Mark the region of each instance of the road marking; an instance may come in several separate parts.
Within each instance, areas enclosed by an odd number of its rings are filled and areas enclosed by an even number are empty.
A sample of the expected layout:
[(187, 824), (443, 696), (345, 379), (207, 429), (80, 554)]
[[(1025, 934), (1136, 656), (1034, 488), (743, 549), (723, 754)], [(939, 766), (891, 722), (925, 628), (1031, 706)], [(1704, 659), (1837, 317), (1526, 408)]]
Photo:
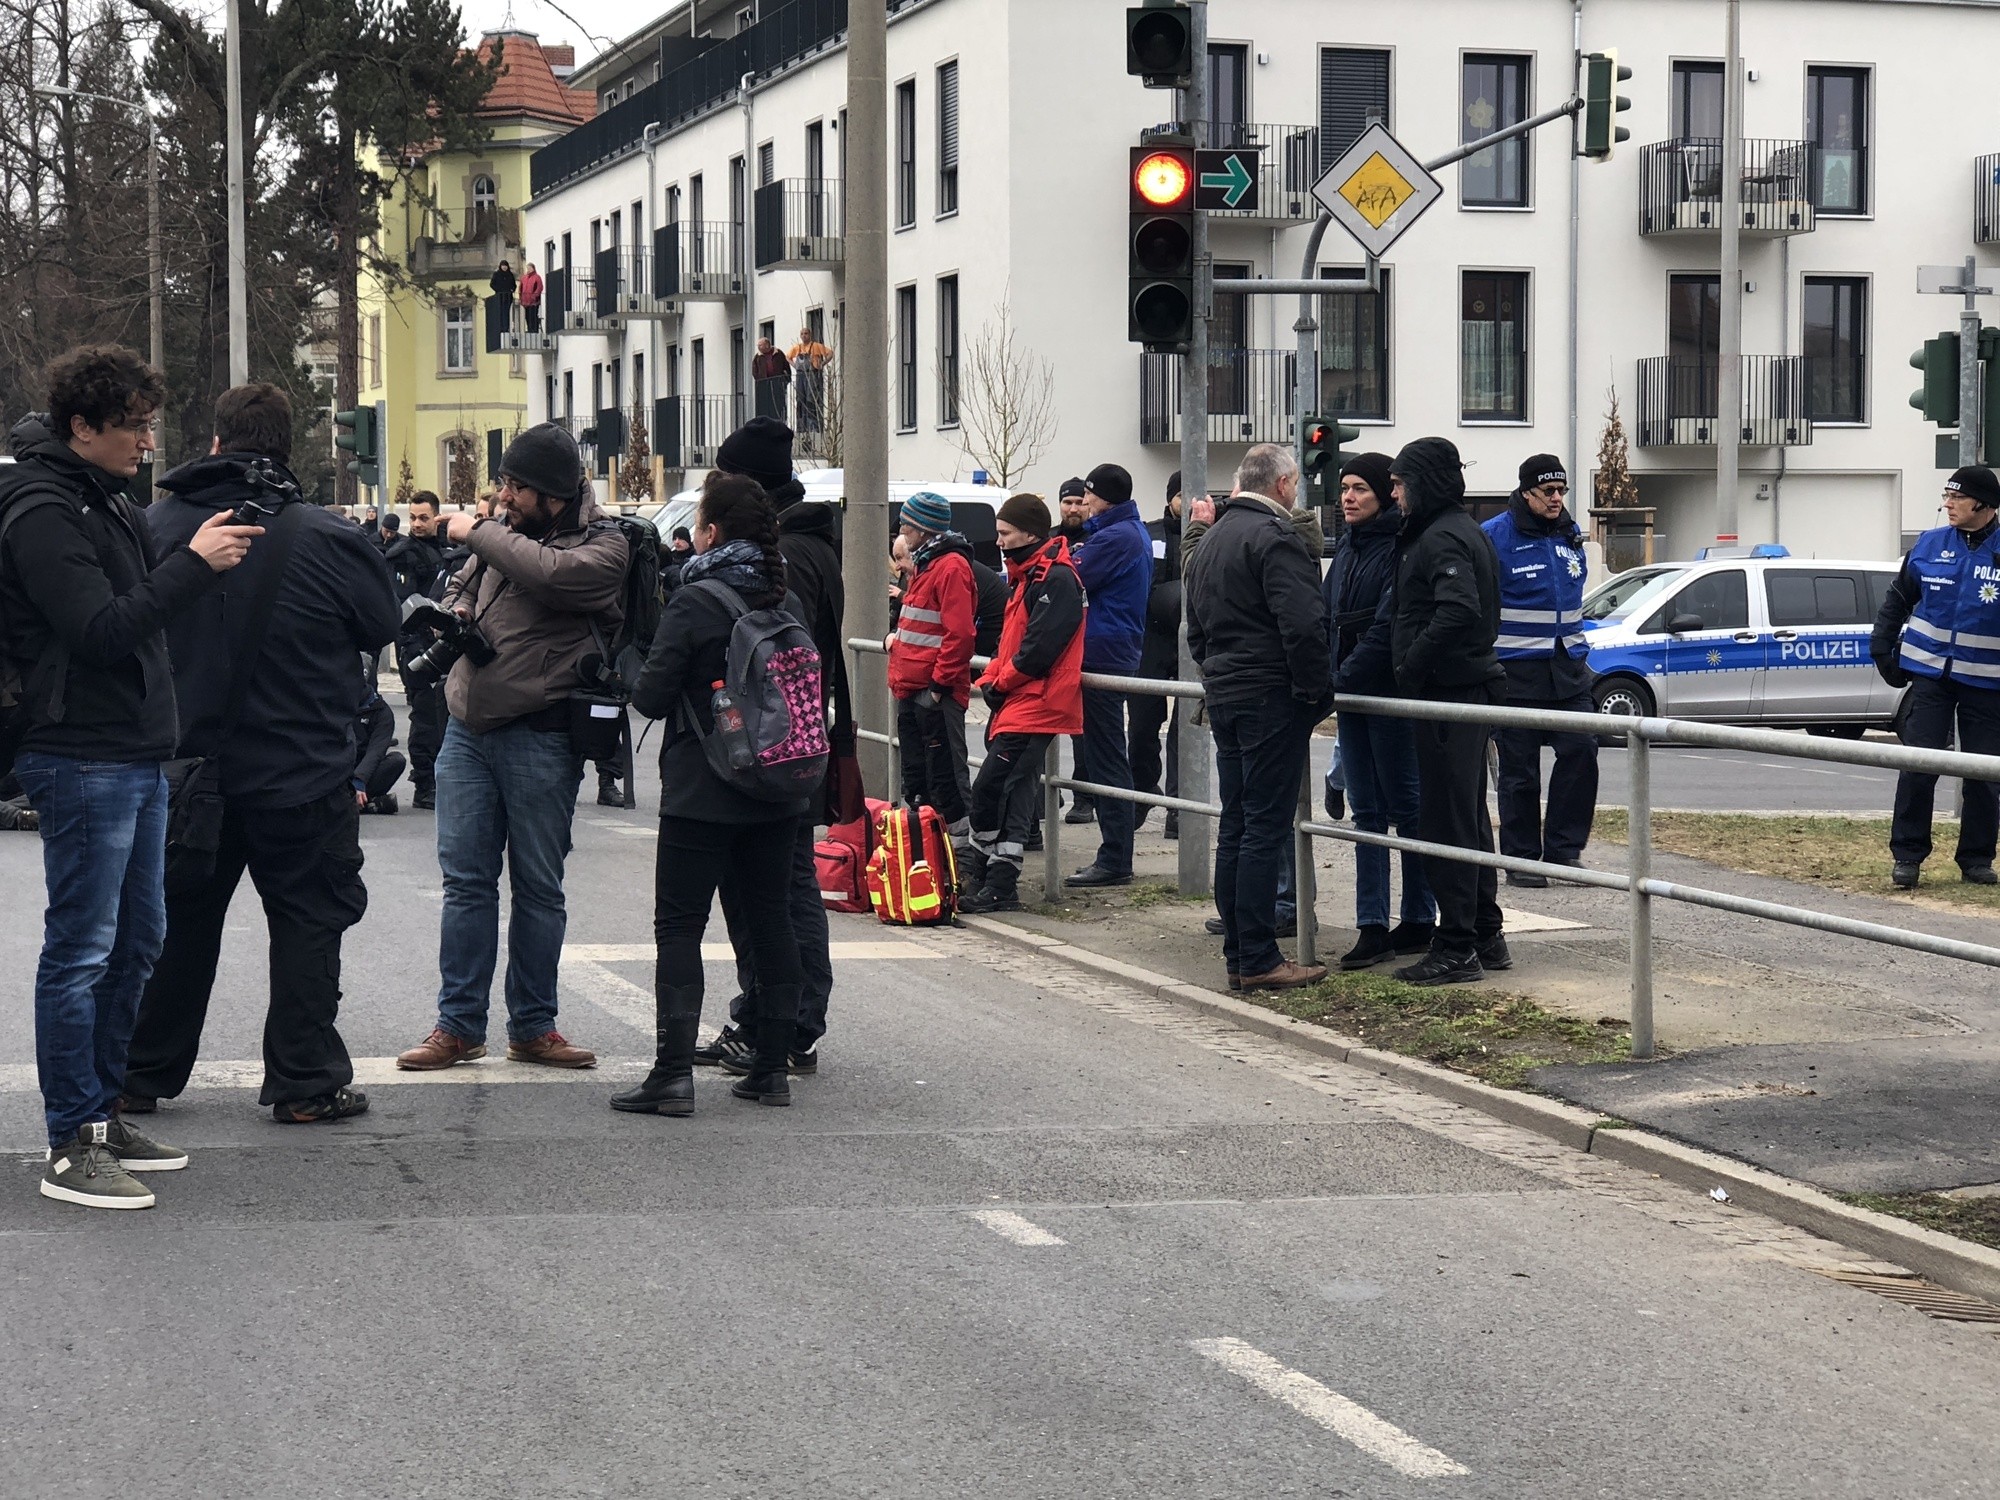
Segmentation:
[(1506, 907), (1502, 907), (1502, 912), (1505, 932), (1512, 934), (1574, 930), (1587, 928), (1589, 923)]
[(587, 817), (584, 821), (590, 826), (605, 829), (624, 836), (638, 838), (658, 838), (658, 829), (656, 825), (640, 824), (621, 822), (606, 817)]
[[(601, 1056), (597, 1068), (567, 1069), (511, 1062), (505, 1058), (505, 1041), (499, 1041), (487, 1058), (436, 1071), (410, 1071), (399, 1069), (393, 1056), (352, 1058), (355, 1085), (364, 1088), (426, 1083), (515, 1085), (604, 1083), (643, 1077), (651, 1066), (651, 1058)], [(261, 1087), (265, 1069), (261, 1059), (209, 1060), (197, 1063), (186, 1089), (191, 1092), (224, 1089), (256, 1090)], [(39, 1089), (35, 1065), (0, 1065), (0, 1094), (38, 1093)], [(652, 1030), (650, 1014), (645, 1029)]]
[(1198, 1352), (1378, 1460), (1410, 1478), (1465, 1476), (1471, 1471), (1444, 1454), (1425, 1445), (1362, 1406), (1307, 1375), (1291, 1369), (1242, 1340), (1226, 1337), (1190, 1341)]
[[(943, 953), (915, 942), (890, 939), (831, 941), (828, 946), (832, 959), (869, 960), (936, 960), (945, 957)], [(563, 963), (653, 962), (657, 951), (653, 943), (631, 944), (565, 944), (563, 951)], [(726, 942), (702, 943), (702, 957), (708, 961), (734, 961), (734, 947)]]
[(1025, 1247), (1061, 1246), (1067, 1242), (1019, 1215), (1002, 1209), (983, 1209), (970, 1212), (970, 1217), (1017, 1245)]

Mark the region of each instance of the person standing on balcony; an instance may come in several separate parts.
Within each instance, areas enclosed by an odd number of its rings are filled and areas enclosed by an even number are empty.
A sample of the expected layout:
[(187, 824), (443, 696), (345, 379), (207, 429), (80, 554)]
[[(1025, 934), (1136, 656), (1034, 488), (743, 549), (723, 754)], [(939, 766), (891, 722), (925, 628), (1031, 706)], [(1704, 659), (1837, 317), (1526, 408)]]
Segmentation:
[(533, 263), (528, 262), (517, 286), (518, 303), (522, 309), (525, 331), (539, 334), (541, 326), (540, 319), (544, 285), (543, 279)]
[(777, 349), (770, 338), (759, 338), (751, 367), (755, 398), (755, 416), (783, 421), (785, 417), (785, 400), (791, 374), (791, 365), (786, 355)]
[[(1501, 628), (1495, 649), (1507, 675), (1507, 706), (1584, 713), (1595, 712), (1587, 639), (1581, 623), (1586, 571), (1583, 536), (1565, 505), (1569, 478), (1559, 458), (1540, 453), (1524, 461), (1507, 510), (1483, 524), (1500, 562)], [(1598, 757), (1596, 736), (1505, 727), (1498, 731), (1499, 848), (1505, 855), (1577, 867), (1590, 835), (1598, 786)], [(1541, 750), (1545, 744), (1554, 749), (1545, 818), (1542, 807)], [(1545, 875), (1508, 871), (1508, 885), (1545, 888)]]
[[(1940, 750), (1949, 746), (1956, 721), (1957, 749), (1972, 754), (2000, 754), (2000, 533), (2000, 479), (1986, 465), (1961, 466), (1944, 485), (1946, 525), (1921, 534), (1886, 595), (1871, 636), (1870, 653), (1881, 676), (1893, 687), (1910, 686), (1901, 737), (1906, 745)], [(1893, 885), (1913, 890), (1931, 848), (1936, 775), (1906, 771), (1899, 773), (1890, 840)], [(2000, 883), (1994, 868), (2000, 800), (1993, 782), (1963, 781), (1963, 812), (1955, 856), (1965, 882), (1984, 885)]]
[(495, 298), (505, 305), (511, 304), (516, 299), (517, 279), (507, 259), (501, 259), (498, 268), (489, 281), (489, 286)]
[(833, 350), (817, 339), (809, 327), (801, 327), (798, 341), (786, 353), (796, 387), (798, 430), (802, 432), (817, 432), (823, 427), (822, 404), (824, 399), (825, 369), (833, 357)]

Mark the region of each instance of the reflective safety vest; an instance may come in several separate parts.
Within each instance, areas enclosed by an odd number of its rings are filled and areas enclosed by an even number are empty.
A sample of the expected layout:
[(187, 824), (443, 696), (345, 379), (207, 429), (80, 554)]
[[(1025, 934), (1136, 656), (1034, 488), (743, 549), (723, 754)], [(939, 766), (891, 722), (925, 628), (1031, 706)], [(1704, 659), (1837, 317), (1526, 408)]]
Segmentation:
[(1497, 552), (1501, 596), (1500, 629), (1494, 648), (1500, 660), (1546, 659), (1560, 650), (1575, 660), (1587, 656), (1587, 637), (1581, 626), (1586, 563), (1583, 552), (1556, 535), (1526, 535), (1516, 525), (1510, 509), (1482, 525)]
[(1937, 679), (1946, 675), (1974, 686), (2000, 690), (2000, 528), (1974, 546), (1955, 528), (1948, 526), (1924, 532), (1912, 549), (1905, 564), (1919, 586), (1918, 598), (1902, 632), (1900, 665), (1914, 675)]

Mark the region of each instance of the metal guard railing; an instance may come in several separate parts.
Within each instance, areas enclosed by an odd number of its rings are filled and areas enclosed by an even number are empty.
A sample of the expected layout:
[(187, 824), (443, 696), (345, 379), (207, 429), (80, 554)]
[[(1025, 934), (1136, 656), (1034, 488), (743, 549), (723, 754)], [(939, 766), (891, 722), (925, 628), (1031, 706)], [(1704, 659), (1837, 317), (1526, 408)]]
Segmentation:
[[(1824, 739), (1775, 731), (1670, 719), (1337, 695), (1333, 711), (1607, 736), (1623, 733), (1628, 751), (1628, 869), (1623, 873), (1586, 869), (1337, 826), (1316, 819), (1315, 776), (1309, 764), (1302, 779), (1294, 824), (1299, 962), (1315, 962), (1318, 925), (1311, 839), (1327, 838), (1521, 873), (1535, 873), (1570, 884), (1626, 892), (1631, 900), (1630, 1014), (1633, 1058), (1654, 1056), (1652, 901), (1662, 898), (2000, 969), (2000, 948), (1655, 878), (1652, 873), (1650, 747), (1663, 742), (2000, 782), (2000, 756)], [(1196, 815), (1219, 818), (1221, 806), (1093, 783), (1059, 775), (1060, 735), (1050, 741), (1044, 775), (1044, 890), (1051, 896), (1062, 888), (1060, 789)], [(1083, 685), (1108, 691), (1196, 699), (1207, 696), (1200, 683), (1084, 673)], [(896, 735), (863, 728), (858, 736), (889, 747), (891, 786), (899, 790)], [(847, 645), (854, 654), (885, 654), (882, 641), (851, 637)]]

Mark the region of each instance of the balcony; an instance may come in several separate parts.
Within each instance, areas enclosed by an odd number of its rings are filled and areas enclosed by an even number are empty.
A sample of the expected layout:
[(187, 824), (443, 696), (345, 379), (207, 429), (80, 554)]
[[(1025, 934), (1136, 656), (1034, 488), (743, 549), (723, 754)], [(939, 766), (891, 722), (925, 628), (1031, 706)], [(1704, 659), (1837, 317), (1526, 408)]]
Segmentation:
[[(1682, 233), (1720, 233), (1723, 186), (1723, 142), (1710, 138), (1686, 138), (1645, 145), (1640, 151), (1641, 233), (1647, 235)], [(1814, 148), (1799, 140), (1745, 139), (1740, 174), (1742, 233), (1772, 237), (1812, 231), (1816, 205), (1821, 195), (1815, 194)], [(1853, 177), (1844, 177), (1839, 184), (1842, 199), (1856, 191)], [(1859, 153), (1837, 153), (1843, 160)]]
[[(1310, 192), (1319, 171), (1318, 132), (1315, 127), (1257, 123), (1217, 121), (1204, 132), (1203, 148), (1259, 148), (1258, 201), (1257, 208), (1209, 210), (1210, 220), (1266, 224), (1313, 223), (1320, 209)], [(1144, 133), (1148, 136), (1178, 132), (1181, 126), (1167, 125)]]
[(702, 396), (688, 395), (655, 399), (653, 422), (653, 451), (661, 457), (665, 469), (682, 470), (713, 467), (719, 444), (746, 419), (745, 404), (741, 395)]
[[(1296, 350), (1224, 349), (1211, 351), (1208, 373), (1208, 441), (1215, 444), (1244, 445), (1265, 442), (1290, 443), (1293, 433)], [(1146, 353), (1142, 357), (1140, 442), (1150, 445), (1179, 444), (1182, 437), (1181, 404), (1181, 359), (1177, 355)]]
[[(1638, 361), (1637, 435), (1640, 448), (1715, 445), (1720, 367), (1714, 357), (1655, 356)], [(1741, 357), (1741, 443), (1752, 447), (1801, 446), (1812, 443), (1813, 429), (1808, 410), (1806, 361), (1803, 356), (1747, 355)]]
[(522, 260), (519, 211), (514, 209), (485, 208), (463, 216), (469, 222), (455, 226), (450, 215), (435, 212), (425, 213), (421, 233), (412, 241), (409, 255), (411, 274), (419, 280), (458, 279), (489, 279), (504, 258), (518, 264)]
[(772, 269), (820, 269), (840, 267), (844, 260), (842, 217), (843, 193), (840, 183), (788, 178), (757, 188), (754, 195), (755, 268), (760, 271)]
[(1982, 244), (2000, 243), (2000, 154), (1990, 154), (1975, 158), (1975, 243)]
[(544, 324), (548, 334), (557, 337), (576, 334), (601, 335), (622, 331), (626, 320), (614, 311), (609, 314), (600, 312), (596, 276), (565, 267), (545, 273)]
[(660, 302), (730, 299), (743, 296), (743, 278), (740, 267), (741, 227), (722, 221), (690, 221), (666, 226), (654, 232), (650, 285)]
[(508, 353), (551, 353), (557, 348), (556, 339), (544, 329), (536, 332), (529, 332), (523, 329), (514, 329), (500, 333), (497, 352)]

